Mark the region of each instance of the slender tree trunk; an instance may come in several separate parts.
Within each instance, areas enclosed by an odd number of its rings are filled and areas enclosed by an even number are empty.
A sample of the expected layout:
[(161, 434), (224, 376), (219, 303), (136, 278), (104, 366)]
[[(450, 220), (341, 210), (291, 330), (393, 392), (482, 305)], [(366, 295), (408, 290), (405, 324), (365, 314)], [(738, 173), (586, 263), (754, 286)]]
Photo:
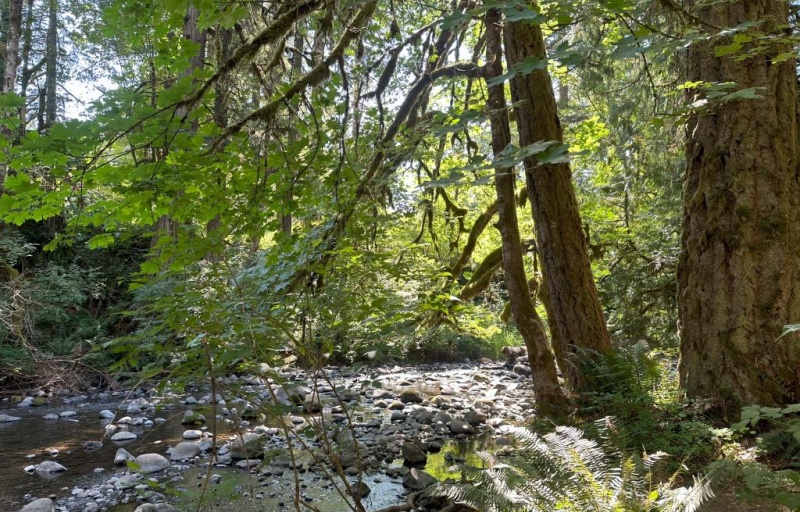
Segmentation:
[(17, 71), (19, 64), (19, 44), (21, 35), (22, 13), (23, 0), (10, 0), (8, 7), (8, 28), (6, 32), (6, 57), (4, 65), (4, 71), (2, 89), (0, 92), (5, 93), (13, 92), (16, 84), (17, 75)]
[[(499, 218), (498, 227), (501, 232), (503, 265), (505, 273), (505, 280), (514, 321), (525, 342), (528, 352), (538, 410), (543, 415), (551, 418), (562, 417), (569, 409), (569, 402), (559, 384), (554, 358), (547, 341), (544, 325), (537, 313), (530, 293), (523, 263), (523, 254), (516, 213), (515, 174), (513, 167), (495, 168), (495, 183)], [(504, 84), (489, 86), (489, 103), (493, 154), (498, 155), (508, 147), (511, 141), (508, 113), (506, 106)], [(501, 17), (497, 9), (490, 9), (486, 17), (486, 42), (487, 80), (503, 75), (501, 44)]]
[(56, 122), (57, 114), (57, 73), (58, 39), (57, 28), (58, 20), (57, 16), (58, 8), (57, 0), (48, 0), (48, 28), (46, 38), (45, 88), (45, 129), (49, 128)]
[[(191, 76), (195, 70), (204, 66), (206, 49), (206, 32), (198, 30), (198, 21), (200, 13), (194, 5), (189, 5), (184, 19), (183, 38), (198, 44), (199, 48), (198, 52), (190, 58), (189, 66), (184, 69), (180, 76), (183, 77)], [(177, 237), (177, 226), (175, 220), (169, 215), (162, 215), (158, 220), (155, 227), (156, 233), (151, 242), (151, 247), (155, 246), (161, 236)], [(178, 118), (182, 119), (189, 113), (186, 106), (180, 106), (176, 112)], [(191, 130), (196, 131), (198, 122), (194, 121), (191, 124)], [(180, 197), (182, 190), (175, 193)]]
[[(230, 90), (230, 80), (226, 76), (217, 81), (214, 86), (215, 90), (213, 116), (215, 122), (223, 131), (228, 125), (228, 97)], [(221, 66), (230, 58), (233, 33), (232, 29), (217, 26), (216, 33), (217, 67)], [(221, 215), (219, 213), (207, 222), (206, 229), (207, 236), (211, 239), (214, 247), (219, 246), (218, 241), (212, 239), (220, 237), (218, 232), (222, 225)], [(206, 259), (212, 263), (220, 260), (218, 253), (213, 249), (206, 255)], [(217, 179), (217, 187), (224, 190), (225, 186), (224, 174), (220, 174)]]
[[(281, 231), (285, 236), (291, 236), (293, 219), (292, 212), (293, 193), (291, 184), (295, 181), (293, 176), (286, 191), (280, 219)], [(292, 80), (296, 80), (302, 74), (302, 66), (304, 42), (304, 38), (302, 33), (298, 24), (294, 37), (294, 46), (292, 64), (291, 68), (292, 72), (291, 76)], [(290, 145), (296, 141), (297, 137), (297, 128), (291, 127), (288, 134), (288, 140)]]
[(27, 14), (25, 20), (21, 57), (21, 64), (22, 68), (20, 90), (20, 94), (25, 100), (21, 105), (19, 114), (20, 120), (19, 137), (23, 137), (27, 129), (27, 91), (33, 74), (42, 64), (41, 62), (34, 66), (30, 66), (30, 55), (32, 48), (33, 31), (32, 30), (34, 14), (33, 12), (34, 0), (27, 0), (26, 5)]
[[(564, 345), (570, 365), (562, 370), (572, 386), (578, 389), (586, 386), (578, 362), (581, 357), (589, 357), (610, 352), (611, 344), (590, 266), (576, 198), (572, 184), (570, 167), (568, 163), (539, 164), (535, 156), (524, 159), (526, 180), (535, 226), (535, 233), (542, 261), (544, 278), (558, 335)], [(514, 104), (520, 145), (524, 147), (539, 141), (564, 141), (550, 75), (546, 69), (537, 69), (528, 74), (517, 73), (511, 80), (511, 91)], [(507, 22), (505, 30), (506, 58), (510, 69), (530, 58), (547, 59), (541, 26), (522, 22)]]
[[(749, 404), (780, 405), (800, 400), (800, 337), (796, 334), (778, 339), (785, 324), (800, 322), (800, 177), (798, 170), (798, 123), (795, 58), (773, 63), (774, 56), (792, 52), (791, 44), (761, 38), (765, 50), (757, 53), (715, 57), (715, 47), (730, 44), (730, 37), (715, 37), (692, 45), (688, 52), (687, 80), (713, 83), (732, 82), (740, 89), (755, 87), (763, 99), (710, 103), (710, 110), (694, 117), (687, 124), (682, 252), (678, 267), (678, 292), (682, 358), (680, 366), (681, 383), (691, 396), (717, 397), (733, 408)], [(780, 38), (788, 21), (788, 3), (782, 0), (742, 0), (734, 2), (690, 3), (695, 15), (719, 31), (748, 22), (757, 22), (756, 32)], [(702, 100), (702, 92), (688, 100)]]

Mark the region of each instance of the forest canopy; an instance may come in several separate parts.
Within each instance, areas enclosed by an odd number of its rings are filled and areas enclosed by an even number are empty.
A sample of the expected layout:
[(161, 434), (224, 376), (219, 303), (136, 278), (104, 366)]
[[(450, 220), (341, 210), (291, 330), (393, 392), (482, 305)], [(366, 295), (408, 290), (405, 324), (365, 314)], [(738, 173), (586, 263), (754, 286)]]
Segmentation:
[(91, 352), (106, 364), (155, 373), (208, 360), (220, 369), (274, 358), (289, 346), (303, 362), (351, 362), (364, 357), (498, 357), (501, 345), (526, 344), (538, 395), (566, 405), (570, 394), (600, 386), (587, 368), (618, 351), (681, 363), (680, 384), (692, 396), (714, 398), (729, 404), (786, 405), (799, 397), (797, 327), (800, 321), (796, 69), (796, 5), (783, 1), (492, 1), (302, 0), (278, 2), (211, 2), (10, 0), (3, 8), (2, 162), (0, 172), (3, 372), (18, 379), (31, 361)]

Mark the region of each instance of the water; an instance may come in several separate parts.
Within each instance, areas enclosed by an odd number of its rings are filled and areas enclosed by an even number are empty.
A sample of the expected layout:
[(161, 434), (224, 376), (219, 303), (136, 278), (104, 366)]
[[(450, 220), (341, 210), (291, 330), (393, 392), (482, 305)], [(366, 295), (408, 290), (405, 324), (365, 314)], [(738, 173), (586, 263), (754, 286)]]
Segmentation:
[[(103, 437), (108, 420), (100, 419), (98, 412), (103, 409), (115, 410), (117, 403), (95, 403), (65, 404), (55, 401), (51, 406), (25, 408), (10, 406), (0, 409), (10, 415), (21, 417), (20, 421), (0, 424), (0, 511), (16, 511), (27, 502), (22, 498), (28, 493), (38, 497), (67, 497), (74, 487), (89, 488), (103, 483), (116, 473), (124, 473), (125, 467), (114, 466), (113, 460), (118, 448), (122, 447), (134, 455), (145, 453), (166, 453), (167, 448), (180, 442), (186, 426), (180, 424), (185, 407), (166, 408), (153, 415), (168, 420), (151, 428), (133, 427), (129, 429), (139, 435), (139, 439), (124, 443), (114, 443)], [(295, 485), (292, 471), (287, 471), (282, 477), (269, 477), (261, 481), (247, 471), (234, 468), (212, 468), (210, 473), (207, 468), (193, 467), (182, 474), (183, 481), (169, 483), (165, 489), (156, 489), (172, 497), (175, 506), (183, 510), (196, 510), (197, 502), (202, 500), (202, 510), (220, 509), (235, 502), (235, 510), (244, 512), (292, 510)], [(351, 510), (329, 480), (315, 473), (303, 472), (300, 482), (302, 497), (324, 512), (343, 512)], [(363, 476), (372, 493), (361, 501), (370, 511), (401, 502), (404, 491), (401, 482), (381, 474)], [(24, 467), (52, 459), (68, 468), (67, 472), (45, 476), (25, 473)], [(77, 416), (50, 421), (42, 418), (49, 413), (58, 414), (66, 410), (76, 410)], [(93, 451), (84, 451), (83, 446), (86, 441), (102, 441), (103, 447)], [(223, 477), (219, 484), (204, 484), (209, 473)], [(217, 425), (219, 437), (229, 432), (229, 427), (220, 420)], [(131, 511), (136, 505), (128, 504), (114, 507), (114, 512)], [(103, 473), (95, 474), (95, 468), (103, 468)], [(59, 451), (54, 457), (50, 453), (54, 450)]]
[[(0, 424), (0, 511), (15, 511), (22, 507), (24, 495), (66, 497), (74, 487), (89, 488), (105, 482), (116, 473), (123, 473), (126, 468), (114, 467), (113, 461), (117, 448), (122, 446), (134, 455), (152, 452), (166, 455), (167, 448), (179, 442), (186, 427), (180, 424), (186, 406), (178, 403), (177, 397), (166, 397), (167, 403), (175, 403), (174, 407), (167, 406), (148, 416), (168, 419), (152, 428), (130, 428), (141, 437), (131, 443), (117, 444), (103, 438), (107, 421), (99, 418), (98, 412), (104, 408), (114, 411), (125, 396), (110, 397), (108, 402), (98, 402), (96, 398), (80, 403), (67, 404), (54, 400), (52, 404), (44, 407), (19, 408), (7, 403), (0, 403), (0, 412), (22, 417), (20, 422)], [(211, 468), (193, 467), (181, 473), (182, 478), (156, 490), (170, 496), (170, 501), (182, 510), (195, 510), (202, 494), (202, 510), (227, 509), (246, 512), (293, 510), (294, 480), (290, 470), (280, 477), (260, 477), (235, 468)], [(456, 464), (462, 460), (473, 467), (482, 467), (483, 462), (475, 452), (487, 448), (484, 440), (446, 442), (439, 454), (429, 454), (425, 469), (439, 480), (461, 478)], [(300, 494), (323, 512), (343, 512), (350, 510), (330, 481), (313, 472), (300, 474)], [(400, 385), (416, 388), (425, 394), (437, 395), (440, 386), (454, 382), (469, 383), (469, 369), (451, 369), (427, 376), (418, 372), (392, 369), (392, 379), (398, 382), (407, 377), (414, 385)], [(366, 475), (363, 480), (373, 490), (363, 502), (369, 511), (403, 502), (405, 493), (400, 480), (390, 478), (380, 471), (378, 475)], [(50, 458), (67, 467), (69, 471), (48, 478), (23, 472), (24, 467)], [(375, 418), (387, 418), (388, 412), (365, 405), (358, 408), (356, 421), (362, 422)], [(72, 409), (78, 413), (75, 417), (53, 421), (43, 420), (43, 415), (57, 413)], [(87, 452), (82, 448), (85, 441), (100, 441), (105, 444), (99, 450)], [(218, 421), (220, 444), (229, 436), (228, 422)], [(222, 476), (219, 484), (206, 483), (206, 478), (214, 473)], [(131, 511), (135, 505), (123, 505), (113, 508), (114, 512)], [(344, 383), (349, 387), (357, 389), (357, 380)], [(209, 420), (214, 416), (210, 411), (202, 411)], [(59, 450), (55, 458), (50, 455), (50, 450)], [(95, 474), (95, 468), (103, 468), (103, 473)]]
[[(85, 487), (107, 480), (116, 471), (122, 471), (113, 464), (114, 455), (120, 446), (135, 455), (148, 452), (164, 453), (167, 446), (179, 441), (184, 429), (180, 422), (183, 410), (165, 410), (156, 416), (173, 419), (152, 428), (130, 428), (141, 437), (129, 443), (115, 443), (103, 438), (108, 421), (100, 419), (98, 414), (101, 409), (115, 410), (116, 403), (89, 403), (65, 404), (54, 400), (54, 405), (42, 407), (3, 407), (2, 412), (23, 418), (18, 422), (0, 423), (0, 510), (9, 511), (16, 510), (24, 505), (23, 496), (29, 493), (39, 497), (69, 495), (71, 488), (77, 485)], [(24, 471), (25, 466), (39, 463), (45, 460), (53, 460), (67, 467), (67, 472), (49, 475), (29, 474)], [(43, 416), (49, 413), (57, 414), (67, 410), (77, 411), (77, 416), (52, 421), (44, 420)], [(103, 448), (86, 452), (82, 447), (86, 441), (103, 441)], [(102, 468), (104, 472), (98, 475), (94, 473), (95, 468)], [(55, 457), (49, 454), (54, 450), (59, 451)]]

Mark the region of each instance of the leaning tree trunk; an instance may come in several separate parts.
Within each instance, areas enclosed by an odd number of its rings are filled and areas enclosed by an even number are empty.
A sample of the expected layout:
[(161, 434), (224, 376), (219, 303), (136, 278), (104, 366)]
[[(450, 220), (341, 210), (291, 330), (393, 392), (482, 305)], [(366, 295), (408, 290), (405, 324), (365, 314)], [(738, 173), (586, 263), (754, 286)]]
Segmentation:
[[(579, 365), (580, 359), (610, 352), (611, 344), (590, 266), (569, 164), (565, 163), (541, 164), (532, 156), (524, 160), (526, 180), (546, 286), (557, 333), (563, 343), (569, 363), (562, 371), (575, 389), (582, 389), (586, 384)], [(537, 69), (527, 74), (517, 73), (511, 80), (511, 95), (514, 103), (520, 146), (524, 147), (539, 141), (564, 141), (550, 75), (546, 69)], [(505, 34), (506, 57), (509, 69), (519, 66), (527, 59), (547, 59), (541, 26), (534, 24), (516, 21), (506, 23)]]
[[(514, 321), (527, 347), (538, 411), (544, 416), (552, 418), (563, 417), (570, 409), (569, 402), (558, 381), (555, 360), (548, 343), (543, 322), (537, 313), (529, 289), (523, 263), (523, 254), (516, 213), (515, 174), (513, 167), (499, 167), (494, 170), (499, 219), (498, 226), (501, 234), (503, 265), (505, 273), (505, 281)], [(490, 115), (493, 154), (498, 155), (507, 148), (511, 140), (507, 107), (503, 82), (489, 87), (488, 104)], [(487, 80), (503, 75), (502, 65), (500, 15), (498, 9), (490, 9), (486, 17), (486, 36)]]
[[(796, 334), (778, 339), (785, 324), (800, 322), (800, 176), (798, 166), (795, 58), (774, 62), (774, 57), (793, 53), (788, 43), (761, 38), (761, 50), (748, 57), (743, 54), (715, 57), (715, 47), (731, 44), (730, 37), (716, 37), (694, 44), (688, 51), (687, 80), (712, 83), (735, 82), (738, 89), (754, 88), (763, 99), (712, 103), (687, 123), (686, 158), (687, 169), (683, 195), (684, 212), (681, 256), (678, 267), (679, 314), (681, 333), (680, 381), (690, 395), (721, 398), (726, 405), (737, 406), (750, 404), (777, 405), (800, 400), (800, 338)], [(788, 20), (788, 3), (782, 0), (745, 0), (717, 3), (701, 7), (691, 2), (694, 14), (718, 31), (747, 22), (759, 23), (751, 33), (781, 37)], [(689, 101), (702, 100), (701, 92)]]

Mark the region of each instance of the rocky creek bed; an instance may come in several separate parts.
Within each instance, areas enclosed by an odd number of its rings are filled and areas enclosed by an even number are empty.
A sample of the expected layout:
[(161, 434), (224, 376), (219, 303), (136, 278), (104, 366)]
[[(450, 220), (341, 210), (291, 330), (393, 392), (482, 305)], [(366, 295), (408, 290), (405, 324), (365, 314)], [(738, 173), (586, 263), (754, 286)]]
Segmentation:
[[(349, 510), (335, 486), (343, 487), (329, 456), (333, 452), (352, 493), (360, 494), (367, 511), (405, 502), (406, 496), (457, 473), (457, 463), (473, 457), (476, 446), (492, 445), (494, 450), (508, 450), (510, 426), (532, 418), (532, 394), (527, 378), (495, 363), (372, 368), (361, 374), (330, 368), (327, 380), (299, 370), (282, 371), (276, 380), (253, 375), (231, 376), (222, 380), (216, 397), (206, 390), (181, 395), (144, 389), (109, 392), (90, 391), (84, 395), (60, 397), (28, 396), (22, 400), (4, 399), (0, 407), (0, 511), (117, 511), (194, 510), (201, 496), (207, 506), (235, 506), (235, 511), (292, 510), (295, 495), (325, 512)], [(440, 504), (434, 499), (422, 504), (420, 509), (436, 510)], [(288, 440), (281, 422), (292, 427)], [(295, 448), (293, 458), (288, 449), (290, 443)]]

